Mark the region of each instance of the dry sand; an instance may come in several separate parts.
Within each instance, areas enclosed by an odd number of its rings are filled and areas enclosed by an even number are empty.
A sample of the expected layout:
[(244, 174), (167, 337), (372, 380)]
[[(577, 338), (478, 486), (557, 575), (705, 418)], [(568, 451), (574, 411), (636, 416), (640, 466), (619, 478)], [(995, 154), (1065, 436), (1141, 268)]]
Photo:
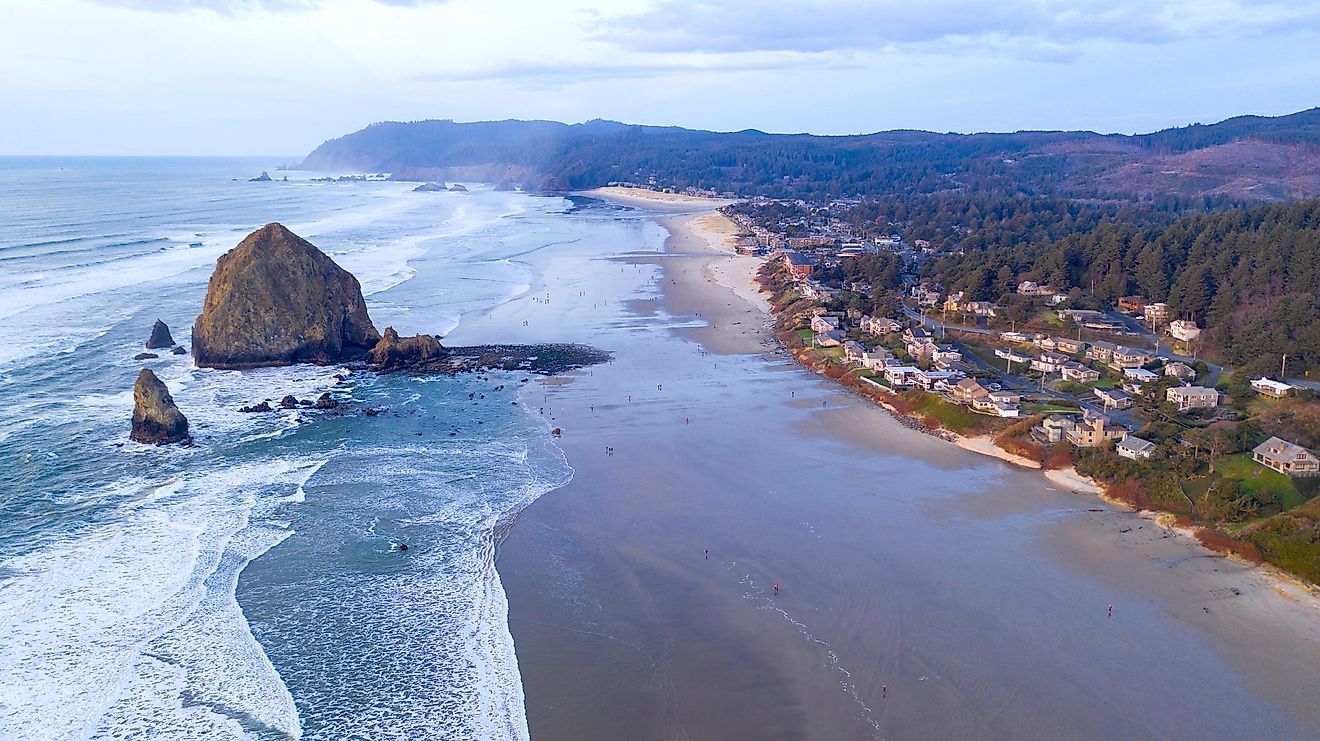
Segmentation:
[(735, 200), (700, 197), (636, 188), (610, 186), (581, 192), (581, 194), (620, 204), (631, 206), (653, 211), (678, 211), (689, 212), (695, 209), (712, 209), (733, 203)]
[(615, 362), (527, 388), (527, 403), (565, 431), (560, 443), (575, 472), (572, 482), (531, 505), (498, 549), (532, 733), (538, 739), (822, 738), (1266, 738), (1319, 736), (1320, 612), (1315, 599), (1301, 590), (1281, 590), (1263, 572), (1211, 555), (1190, 540), (1090, 497), (1050, 488), (1038, 472), (1017, 469), (904, 428), (882, 410), (803, 370), (776, 347), (766, 330), (768, 318), (747, 279), (755, 261), (731, 259), (706, 238), (720, 226), (671, 220), (664, 253), (627, 250), (545, 258), (551, 308), (514, 302), (494, 313), (493, 322), (524, 316), (558, 327), (592, 321), (597, 343), (617, 352)]

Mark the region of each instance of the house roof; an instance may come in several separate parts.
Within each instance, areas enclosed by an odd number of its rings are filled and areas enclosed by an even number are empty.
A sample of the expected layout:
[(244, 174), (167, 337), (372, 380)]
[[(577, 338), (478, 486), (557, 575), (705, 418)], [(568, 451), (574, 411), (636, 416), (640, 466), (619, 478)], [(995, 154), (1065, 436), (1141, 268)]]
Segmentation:
[(1253, 453), (1278, 460), (1295, 460), (1300, 457), (1315, 457), (1308, 449), (1277, 437), (1272, 437), (1253, 449)]
[(1219, 392), (1215, 389), (1205, 387), (1188, 385), (1190, 386), (1172, 387), (1168, 390), (1168, 396), (1207, 396), (1212, 394), (1218, 396)]
[(1156, 446), (1153, 442), (1130, 435), (1126, 435), (1119, 441), (1118, 445), (1139, 453), (1154, 449)]
[(1293, 387), (1289, 384), (1262, 377), (1263, 378), (1252, 380), (1251, 385), (1259, 387), (1265, 387), (1280, 392), (1291, 390)]
[(1118, 401), (1130, 399), (1133, 397), (1125, 391), (1116, 388), (1114, 389), (1095, 389), (1095, 395), (1105, 397), (1113, 401)]

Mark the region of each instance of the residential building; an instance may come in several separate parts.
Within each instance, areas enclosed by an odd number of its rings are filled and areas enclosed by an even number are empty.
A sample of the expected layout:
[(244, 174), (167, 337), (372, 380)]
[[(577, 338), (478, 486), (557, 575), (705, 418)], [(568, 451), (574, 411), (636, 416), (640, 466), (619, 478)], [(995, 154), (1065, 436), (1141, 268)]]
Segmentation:
[(1177, 407), (1180, 411), (1184, 411), (1195, 408), (1216, 408), (1219, 403), (1219, 393), (1216, 389), (1197, 386), (1170, 387), (1166, 393), (1166, 399)]
[(1100, 376), (1099, 372), (1082, 364), (1075, 361), (1070, 361), (1064, 364), (1060, 372), (1064, 380), (1080, 383), (1086, 383), (1098, 381)]
[(1152, 458), (1157, 447), (1153, 442), (1130, 435), (1126, 435), (1115, 444), (1115, 450), (1120, 456), (1134, 460), (1148, 460)]
[(893, 355), (887, 350), (883, 348), (878, 347), (864, 352), (860, 361), (864, 368), (871, 370), (884, 370), (894, 359)]
[(1307, 449), (1276, 437), (1272, 437), (1253, 449), (1253, 460), (1258, 463), (1281, 473), (1294, 477), (1307, 477), (1320, 475), (1320, 459)]
[(846, 341), (847, 337), (841, 330), (831, 330), (827, 332), (817, 333), (813, 339), (814, 344), (820, 347), (839, 347)]
[(1169, 315), (1169, 309), (1166, 303), (1152, 303), (1146, 305), (1143, 309), (1143, 315), (1146, 321), (1155, 324), (1161, 324), (1166, 321)]
[(1135, 367), (1139, 367), (1153, 361), (1154, 357), (1150, 352), (1123, 346), (1117, 346), (1113, 351), (1112, 358), (1109, 362), (1112, 367), (1119, 369)]
[(1043, 373), (1057, 373), (1061, 371), (1064, 365), (1073, 361), (1068, 357), (1054, 352), (1044, 352), (1030, 362), (1031, 369), (1039, 371)]
[(1184, 342), (1190, 342), (1195, 340), (1199, 337), (1201, 330), (1194, 321), (1182, 320), (1174, 320), (1168, 324), (1168, 331), (1171, 337)]
[(962, 403), (971, 404), (978, 398), (988, 398), (989, 391), (974, 379), (966, 378), (951, 387), (949, 391), (951, 398)]
[(814, 260), (798, 252), (787, 252), (784, 257), (786, 264), (797, 279), (804, 279), (810, 277), (814, 268), (815, 264)]
[(936, 363), (945, 364), (957, 362), (962, 360), (962, 354), (951, 345), (937, 345), (936, 350), (932, 356), (932, 361)]
[(1000, 308), (989, 302), (983, 301), (972, 301), (965, 306), (977, 316), (992, 318), (996, 316)]
[(1094, 394), (1099, 398), (1106, 409), (1114, 409), (1118, 410), (1130, 408), (1134, 402), (1133, 397), (1125, 391), (1120, 389), (1114, 389), (1096, 388)]
[(898, 322), (892, 319), (863, 316), (859, 324), (861, 331), (865, 333), (877, 336), (893, 332), (897, 332), (902, 330), (902, 325)]
[(1118, 309), (1124, 313), (1138, 314), (1142, 313), (1147, 303), (1145, 298), (1140, 296), (1127, 296), (1119, 299), (1118, 304)]
[(846, 360), (853, 362), (860, 362), (865, 351), (862, 345), (856, 341), (850, 339), (843, 342), (844, 356)]
[(1066, 437), (1069, 442), (1078, 447), (1097, 447), (1110, 440), (1120, 439), (1126, 435), (1127, 431), (1121, 427), (1109, 427), (1109, 419), (1102, 415), (1087, 415), (1083, 421), (1067, 431)]
[(1002, 341), (1021, 344), (1029, 342), (1032, 339), (1027, 334), (1014, 331), (1001, 332), (1000, 337)]
[(1263, 377), (1251, 381), (1251, 387), (1262, 395), (1274, 398), (1282, 398), (1287, 396), (1294, 389), (1291, 385)]
[(1067, 338), (1058, 337), (1053, 339), (1055, 347), (1053, 348), (1058, 352), (1069, 355), (1074, 355), (1086, 348), (1086, 343), (1080, 340), (1076, 340)]
[(946, 387), (955, 380), (956, 374), (952, 372), (933, 370), (919, 370), (911, 376), (914, 384), (928, 391), (932, 391)]
[(1109, 363), (1113, 358), (1113, 354), (1118, 346), (1113, 343), (1105, 341), (1097, 341), (1092, 343), (1086, 352), (1086, 358), (1103, 363)]
[(1159, 375), (1154, 372), (1138, 367), (1128, 367), (1123, 370), (1124, 378), (1142, 384), (1158, 380)]
[(1028, 365), (1031, 361), (1031, 357), (1020, 352), (1006, 348), (999, 348), (994, 351), (995, 356), (1009, 361), (1016, 364)]
[(910, 387), (915, 384), (914, 375), (920, 370), (912, 366), (889, 366), (884, 369), (884, 377), (891, 387), (896, 389)]
[(814, 316), (811, 320), (810, 326), (813, 332), (820, 333), (826, 333), (840, 328), (840, 319), (836, 316)]
[(1058, 443), (1063, 441), (1071, 430), (1075, 429), (1077, 425), (1075, 418), (1061, 415), (1051, 415), (1046, 417), (1035, 430), (1049, 443)]
[(1097, 321), (1108, 320), (1107, 315), (1100, 311), (1080, 309), (1065, 309), (1057, 311), (1059, 318), (1073, 321), (1075, 323), (1083, 323), (1089, 321)]
[(1195, 369), (1185, 363), (1178, 361), (1166, 363), (1163, 369), (1164, 375), (1176, 378), (1185, 381), (1190, 381), (1195, 379), (1196, 375)]

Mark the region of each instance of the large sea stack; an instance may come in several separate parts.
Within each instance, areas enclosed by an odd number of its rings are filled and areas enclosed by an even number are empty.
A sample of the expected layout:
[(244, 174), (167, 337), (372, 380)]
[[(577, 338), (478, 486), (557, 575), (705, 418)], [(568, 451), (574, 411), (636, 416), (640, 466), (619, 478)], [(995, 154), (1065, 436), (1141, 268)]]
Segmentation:
[(158, 318), (153, 326), (150, 337), (145, 346), (147, 349), (154, 349), (169, 348), (176, 345), (170, 333), (168, 326)]
[(202, 312), (193, 328), (193, 353), (196, 365), (219, 368), (246, 368), (307, 362), (325, 364), (365, 358), (380, 338), (367, 313), (359, 281), (314, 246), (276, 222), (251, 233), (236, 247), (220, 257), (210, 281)]
[(166, 444), (190, 440), (187, 420), (177, 407), (164, 383), (149, 369), (143, 368), (135, 382), (134, 391), (135, 406), (132, 420), (131, 439), (140, 443), (155, 444)]

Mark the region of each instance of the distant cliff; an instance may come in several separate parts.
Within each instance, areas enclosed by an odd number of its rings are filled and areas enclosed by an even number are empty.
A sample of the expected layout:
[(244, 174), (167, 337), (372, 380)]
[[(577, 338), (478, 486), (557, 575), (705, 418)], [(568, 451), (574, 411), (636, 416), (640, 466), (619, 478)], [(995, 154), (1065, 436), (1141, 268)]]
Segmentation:
[(209, 283), (203, 309), (193, 328), (193, 355), (199, 367), (244, 368), (304, 362), (327, 363), (364, 358), (381, 338), (368, 316), (358, 280), (313, 245), (279, 224), (271, 223), (247, 236), (239, 245), (220, 257)]
[(509, 181), (537, 189), (585, 189), (617, 181), (646, 183), (651, 177), (664, 186), (815, 200), (832, 197), (900, 194), (985, 193), (1143, 198), (1155, 195), (1277, 201), (1320, 194), (1320, 108), (1280, 117), (1243, 116), (1212, 125), (1195, 125), (1135, 136), (1049, 131), (971, 134), (893, 131), (853, 136), (769, 134), (753, 130), (724, 133), (595, 121), (573, 125), (544, 121), (379, 123), (320, 145), (301, 165), (307, 169), (351, 169), (393, 173), (404, 179)]

